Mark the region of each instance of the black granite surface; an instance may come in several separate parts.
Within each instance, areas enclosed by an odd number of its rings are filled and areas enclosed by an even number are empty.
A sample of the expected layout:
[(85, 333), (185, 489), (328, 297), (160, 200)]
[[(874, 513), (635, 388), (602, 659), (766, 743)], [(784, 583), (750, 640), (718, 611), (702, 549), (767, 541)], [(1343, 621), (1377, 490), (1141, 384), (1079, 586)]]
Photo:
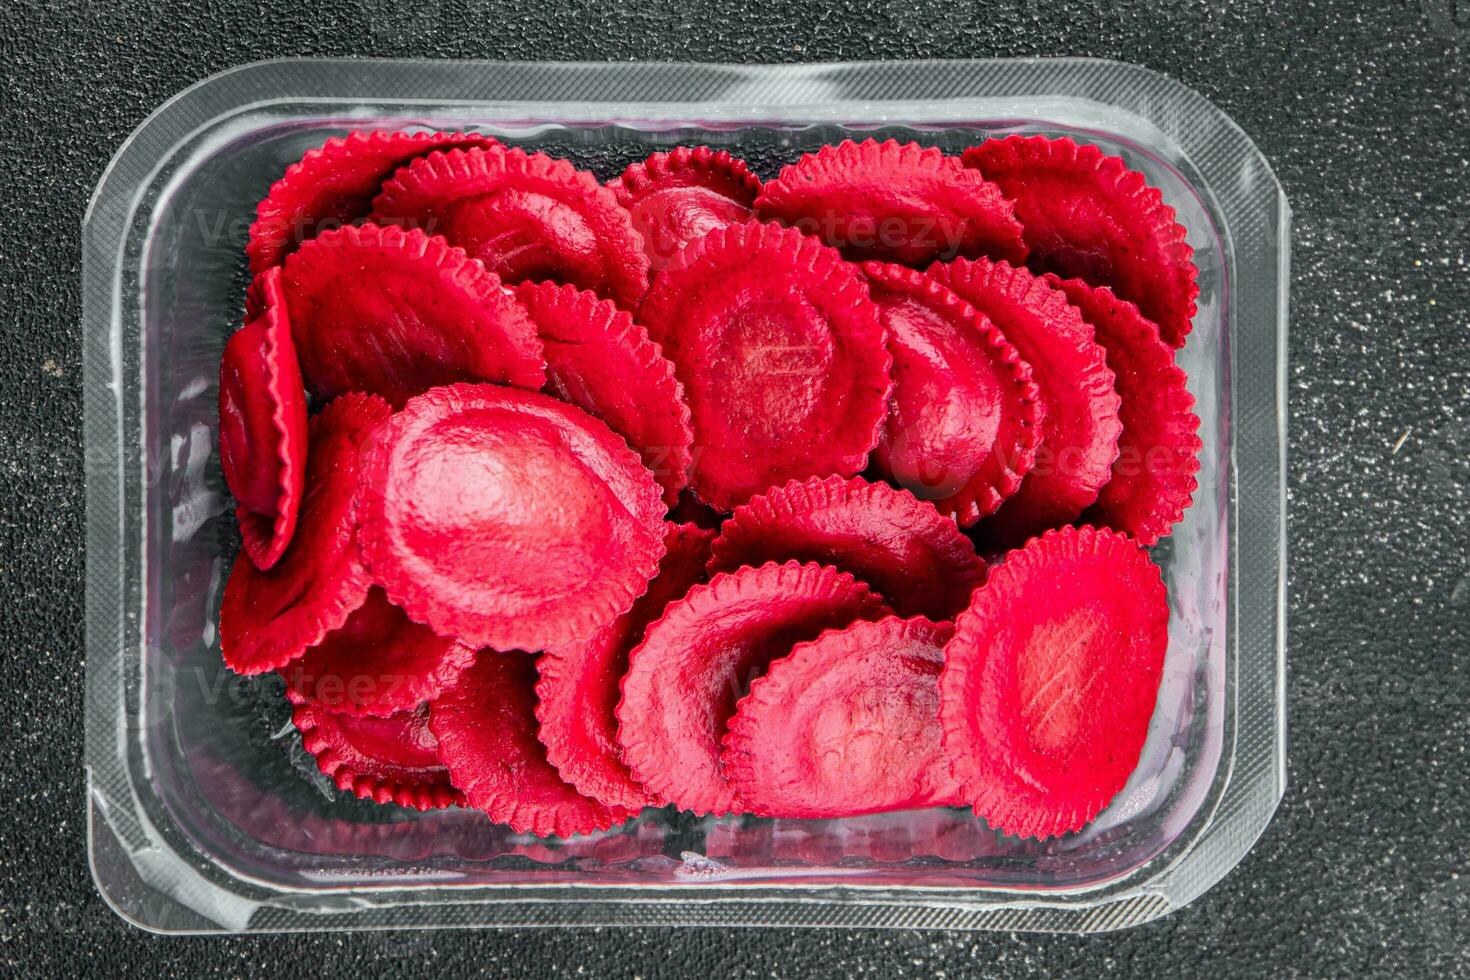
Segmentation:
[[(1461, 0), (1158, 2), (1092, 0), (982, 4), (960, 0), (524, 2), (341, 0), (316, 8), (291, 0), (143, 3), (11, 2), (0, 7), (0, 189), (0, 704), (0, 969), (29, 976), (99, 973), (161, 977), (283, 972), (355, 975), (818, 976), (1465, 976), (1470, 955), (1469, 793), (1470, 641), (1470, 267), (1470, 6)], [(1296, 210), (1290, 385), (1290, 786), (1276, 819), (1244, 863), (1190, 908), (1136, 930), (1090, 938), (897, 932), (614, 930), (190, 939), (152, 937), (123, 924), (100, 902), (87, 872), (81, 756), (82, 596), (78, 227), (88, 195), (115, 148), (149, 111), (190, 82), (243, 62), (283, 55), (772, 61), (1083, 54), (1136, 62), (1180, 78), (1229, 111), (1271, 159)]]

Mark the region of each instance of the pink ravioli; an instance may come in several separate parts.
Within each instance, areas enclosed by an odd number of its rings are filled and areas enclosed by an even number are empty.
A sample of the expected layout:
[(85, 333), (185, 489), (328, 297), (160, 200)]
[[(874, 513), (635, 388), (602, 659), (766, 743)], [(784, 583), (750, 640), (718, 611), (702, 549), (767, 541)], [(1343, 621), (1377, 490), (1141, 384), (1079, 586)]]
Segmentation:
[(463, 804), (463, 796), (450, 784), (448, 771), (438, 760), (436, 740), (429, 729), (427, 705), (383, 717), (358, 716), (335, 713), (288, 689), (288, 697), (294, 706), (293, 721), (302, 735), (304, 747), (315, 757), (318, 767), (339, 789), (381, 804), (390, 803), (423, 811)]
[(303, 488), (307, 448), (307, 418), (305, 394), (281, 290), (279, 269), (262, 274), (257, 290), (261, 297), (259, 313), (227, 341), (220, 366), (220, 460), (225, 480), (237, 502), (237, 516), (246, 553), (259, 569), (268, 569), (278, 561), (294, 534)]
[(543, 394), (493, 386), (462, 384), (436, 388), (411, 400), (382, 429), (367, 456), (362, 481), (362, 550), (375, 580), (412, 619), (475, 648), (542, 650), (549, 646), (586, 639), (629, 608), (653, 576), (664, 547), (660, 487), (623, 440), (592, 416)]
[(286, 261), (284, 287), (293, 333), (307, 387), (316, 398), (330, 398), (347, 391), (365, 391), (381, 395), (396, 406), (431, 387), (458, 381), (485, 381), (535, 389), (546, 382), (542, 348), (528, 314), (493, 274), (445, 241), (413, 230), (366, 225), (326, 232), (302, 246)]
[(689, 409), (673, 366), (630, 315), (592, 293), (548, 282), (521, 284), (515, 291), (537, 328), (547, 365), (548, 392), (602, 420), (636, 450), (664, 489), (665, 502), (672, 506), (688, 480), (692, 438)]
[(1095, 817), (1124, 786), (1138, 762), (1154, 710), (1168, 642), (1169, 603), (1160, 572), (1137, 542), (1113, 531), (1070, 527), (1046, 533), (1008, 556), (976, 594), (972, 607), (957, 619), (955, 636), (946, 648), (940, 692), (944, 747), (961, 785), (963, 798), (995, 829), (1010, 835), (1042, 839), (1076, 831)]
[(873, 586), (901, 616), (925, 615), (945, 621), (967, 606), (974, 588), (985, 579), (985, 563), (952, 519), (906, 491), (856, 478), (833, 477), (787, 482), (749, 500), (724, 523), (712, 548), (711, 571), (728, 571), (740, 566), (792, 560), (832, 565)]
[(940, 258), (991, 256), (1022, 262), (1026, 254), (1021, 227), (1001, 189), (937, 149), (891, 140), (880, 143), (871, 139), (858, 143), (850, 141), (825, 146), (783, 169), (777, 179), (766, 184), (755, 206), (761, 220), (777, 220), (838, 248), (850, 260), (879, 260), (919, 266)]
[(870, 262), (862, 266), (881, 314), (893, 356), (893, 392), (885, 428), (872, 460), (877, 471), (922, 499), (934, 501), (939, 510), (967, 527), (997, 509), (1003, 500), (1015, 492), (1034, 463), (1044, 414), (1031, 368), (996, 326), (959, 296), (924, 274), (898, 265)]
[(762, 184), (743, 161), (725, 152), (698, 145), (653, 154), (644, 161), (633, 164), (608, 185), (642, 237), (654, 272), (661, 270), (682, 247), (716, 228), (750, 220)]
[(889, 617), (876, 622), (859, 622), (796, 645), (750, 685), (750, 693), (739, 702), (724, 739), (723, 770), (743, 809), (761, 816), (818, 819), (957, 804), (960, 791), (942, 750), (939, 717), (939, 678), (952, 626), (924, 620)]
[(849, 575), (828, 567), (790, 562), (720, 574), (667, 606), (661, 618), (648, 627), (644, 641), (632, 651), (618, 709), (619, 741), (634, 779), (660, 798), (699, 814), (725, 814), (737, 808), (735, 793), (721, 773), (719, 757), (726, 724), (739, 698), (772, 661), (787, 654), (796, 643), (815, 638), (826, 630), (844, 627), (855, 620), (886, 615), (880, 597)]
[(430, 728), (438, 740), (439, 756), (470, 806), (485, 812), (493, 822), (509, 825), (515, 832), (564, 837), (604, 830), (633, 818), (635, 810), (607, 806), (581, 794), (562, 778), (548, 760), (537, 735), (534, 662), (532, 656), (522, 652), (486, 653), (462, 676), (457, 684), (430, 704)]
[(1191, 329), (1198, 294), (1197, 271), (1184, 226), (1177, 222), (1174, 208), (1164, 204), (1159, 190), (1148, 186), (1142, 174), (1128, 169), (1121, 157), (1105, 156), (1099, 148), (1067, 139), (1015, 135), (967, 149), (963, 161), (999, 185), (1015, 205), (1015, 212), (1023, 225), (1031, 269), (1112, 288), (1117, 295), (1138, 305), (1143, 314), (1160, 326), (1163, 339), (1172, 346), (1181, 347)]
[(537, 710), (540, 738), (557, 772), (581, 792), (611, 806), (638, 808), (658, 802), (630, 776), (618, 746), (616, 710), (630, 650), (642, 640), (647, 625), (661, 616), (668, 603), (684, 596), (693, 585), (705, 582), (705, 568), (714, 532), (686, 524), (666, 524), (665, 554), (650, 588), (626, 613), (585, 642), (551, 648), (538, 659)]
[(449, 687), (474, 660), (475, 651), (408, 619), (401, 609), (391, 604), (381, 589), (373, 588), (364, 603), (339, 627), (281, 670), (290, 690), (332, 712), (382, 716), (410, 710)]
[(1193, 410), (1194, 400), (1187, 388), (1187, 375), (1175, 362), (1174, 351), (1160, 339), (1158, 326), (1143, 317), (1136, 306), (1120, 299), (1107, 287), (1092, 287), (1078, 279), (1063, 280), (1048, 275), (1049, 283), (1062, 290), (1094, 330), (1115, 376), (1120, 399), (1119, 455), (1094, 504), (1082, 515), (1085, 522), (1126, 532), (1148, 547), (1156, 543), (1180, 521), (1196, 490), (1202, 444), (1198, 433), (1200, 420)]
[(879, 435), (890, 386), (882, 325), (862, 281), (836, 252), (791, 229), (748, 222), (716, 230), (684, 248), (652, 284), (638, 316), (675, 366), (691, 409), (696, 451), (690, 482), (702, 501), (726, 511), (769, 486), (813, 475), (853, 475), (862, 468)]
[(574, 164), (473, 134), (370, 131), (330, 140), (292, 165), (259, 205), (246, 250), (254, 276), (220, 362), (219, 454), (243, 539), (221, 595), (217, 624), (224, 663), (239, 674), (279, 673), (306, 751), (344, 794), (424, 810), (463, 806), (484, 812), (412, 818), (414, 861), (463, 844), (485, 859), (622, 861), (680, 853), (663, 819), (606, 835), (650, 806), (683, 810), (709, 831), (708, 856), (749, 868), (806, 862), (986, 861), (1012, 847), (1002, 834), (1044, 840), (1078, 832), (1110, 805), (1121, 820), (1152, 720), (1169, 644), (1170, 598), (1148, 548), (1175, 530), (1197, 492), (1203, 443), (1187, 376), (1175, 359), (1198, 309), (1198, 273), (1184, 227), (1144, 176), (1095, 147), (1032, 135), (993, 140), (955, 157), (912, 143), (849, 140), (802, 156), (764, 184), (741, 159), (704, 145), (653, 152), (604, 185)]
[[(248, 324), (262, 315), (266, 309), (265, 283), (268, 278), (264, 272), (253, 276), (246, 290), (244, 309), (244, 322)], [(275, 272), (274, 277), (279, 288), (280, 272)]]
[(224, 663), (239, 674), (256, 674), (282, 668), (345, 623), (349, 615), (366, 601), (370, 582), (358, 552), (357, 533), (358, 480), (364, 445), (391, 413), (381, 397), (351, 393), (336, 399), (309, 422), (309, 444), (304, 493), (293, 541), (270, 571), (260, 571), (248, 560), (236, 559), (225, 588), (218, 623)]
[(1103, 348), (1096, 342), (1093, 330), (1061, 292), (1023, 268), (983, 259), (931, 265), (928, 274), (979, 310), (993, 323), (1031, 366), (1044, 412), (1035, 463), (1018, 489), (982, 526), (982, 539), (1001, 547), (1015, 547), (1039, 532), (1074, 521), (1097, 496), (1098, 490), (1108, 478), (1118, 453), (1119, 399)]
[(258, 274), (279, 263), (303, 241), (318, 234), (365, 217), (383, 182), (397, 169), (418, 156), (439, 148), (494, 145), (494, 138), (470, 133), (440, 132), (358, 131), (331, 140), (308, 152), (277, 181), (259, 205), (246, 248), (251, 272)]
[(591, 173), (577, 169), (569, 162), (515, 148), (495, 146), (428, 154), (396, 173), (373, 203), (373, 221), (384, 224), (403, 224), (441, 235), (476, 258), (507, 283), (548, 280), (587, 289), (631, 311), (646, 288), (649, 266), (641, 237), (611, 191), (600, 185)]

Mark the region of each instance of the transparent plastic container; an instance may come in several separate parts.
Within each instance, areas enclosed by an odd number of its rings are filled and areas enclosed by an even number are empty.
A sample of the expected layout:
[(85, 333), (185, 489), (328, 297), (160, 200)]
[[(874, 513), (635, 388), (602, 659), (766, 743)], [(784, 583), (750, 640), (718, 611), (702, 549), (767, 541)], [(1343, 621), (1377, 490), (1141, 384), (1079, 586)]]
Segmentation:
[[(1284, 482), (1288, 205), (1267, 164), (1235, 123), (1202, 97), (1168, 78), (1128, 65), (1079, 59), (760, 66), (288, 60), (250, 65), (209, 78), (164, 104), (125, 142), (99, 184), (85, 219), (83, 267), (87, 502), (87, 767), (90, 860), (102, 895), (129, 921), (157, 931), (260, 931), (421, 926), (766, 925), (1097, 931), (1148, 921), (1187, 903), (1232, 869), (1264, 829), (1284, 789)], [(1199, 491), (1181, 527), (1154, 552), (1165, 571), (1173, 612), (1163, 688), (1138, 770), (1115, 802), (1081, 833), (1041, 844), (999, 837), (964, 810), (937, 810), (825, 821), (697, 818), (658, 809), (609, 834), (540, 842), (461, 809), (424, 814), (347, 799), (331, 790), (294, 740), (278, 681), (235, 678), (221, 664), (215, 616), (236, 541), (216, 454), (218, 357), (240, 315), (246, 274), (242, 250), (255, 203), (290, 162), (329, 136), (364, 127), (470, 128), (569, 158), (607, 178), (654, 150), (685, 142), (729, 147), (766, 176), (803, 152), (857, 133), (921, 140), (953, 151), (1002, 132), (1067, 133), (1121, 155), (1160, 188), (1187, 227), (1200, 270), (1199, 316), (1181, 357), (1197, 399), (1205, 446)]]

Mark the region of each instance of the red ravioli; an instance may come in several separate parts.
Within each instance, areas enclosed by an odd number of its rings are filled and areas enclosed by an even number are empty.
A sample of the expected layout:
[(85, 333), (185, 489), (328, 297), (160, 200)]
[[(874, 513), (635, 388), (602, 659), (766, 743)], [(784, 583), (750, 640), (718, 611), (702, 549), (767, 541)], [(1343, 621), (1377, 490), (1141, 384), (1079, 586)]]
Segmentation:
[(327, 399), (354, 389), (379, 394), (396, 406), (429, 388), (458, 381), (485, 381), (538, 389), (546, 381), (541, 345), (526, 311), (491, 273), (440, 238), (372, 224), (326, 232), (302, 246), (286, 261), (284, 283), (293, 334), (307, 386), (314, 396)]
[(973, 606), (957, 619), (940, 685), (944, 746), (962, 786), (964, 799), (995, 829), (1010, 835), (1043, 839), (1077, 830), (1097, 815), (1124, 786), (1139, 759), (1156, 702), (1168, 640), (1169, 605), (1161, 573), (1135, 541), (1114, 531), (1070, 527), (1048, 532), (1007, 557), (976, 594)]
[(448, 770), (438, 760), (436, 739), (429, 729), (428, 705), (382, 717), (360, 716), (335, 713), (288, 689), (288, 698), (295, 707), (292, 719), (303, 737), (304, 747), (315, 757), (318, 767), (342, 790), (381, 804), (392, 803), (422, 811), (463, 804), (463, 797), (450, 783)]
[(768, 487), (795, 478), (836, 473), (850, 477), (863, 467), (880, 431), (890, 386), (882, 326), (864, 284), (836, 252), (793, 230), (751, 222), (715, 230), (682, 250), (655, 280), (639, 310), (639, 318), (675, 365), (692, 411), (695, 451), (690, 483), (703, 501), (726, 511)]
[(1119, 456), (1095, 503), (1082, 516), (1087, 523), (1123, 531), (1149, 547), (1171, 532), (1193, 499), (1200, 463), (1199, 417), (1193, 412), (1194, 399), (1187, 389), (1187, 375), (1175, 362), (1173, 350), (1160, 339), (1158, 326), (1141, 315), (1136, 306), (1118, 298), (1111, 290), (1049, 275), (1047, 280), (1062, 291), (1095, 329), (1097, 340), (1105, 350), (1121, 398)]
[(431, 153), (396, 173), (373, 203), (373, 221), (385, 224), (403, 224), (426, 229), (464, 249), (507, 283), (546, 279), (593, 291), (631, 311), (646, 288), (649, 266), (641, 237), (611, 191), (601, 186), (592, 174), (541, 153), (529, 154), (519, 148), (493, 147)]
[(881, 143), (871, 140), (828, 145), (784, 168), (776, 179), (766, 184), (755, 206), (761, 220), (775, 219), (836, 247), (850, 260), (882, 260), (917, 266), (939, 259), (987, 255), (1020, 262), (1027, 256), (1020, 225), (1001, 190), (938, 149), (890, 140)]
[(894, 387), (883, 436), (873, 457), (876, 470), (968, 527), (994, 510), (1019, 487), (1035, 459), (1043, 413), (1031, 369), (997, 327), (960, 297), (922, 273), (896, 265), (872, 262), (862, 265), (882, 316), (892, 353)]
[(220, 370), (220, 459), (225, 480), (237, 502), (237, 516), (246, 553), (259, 569), (269, 569), (282, 555), (294, 534), (303, 487), (307, 448), (307, 418), (305, 394), (281, 290), (279, 269), (266, 272), (257, 288), (261, 312), (226, 342)]
[(277, 271), (271, 276), (266, 275), (272, 271), (269, 269), (253, 276), (246, 290), (244, 309), (244, 322), (247, 324), (261, 316), (266, 312), (267, 303), (265, 286), (268, 278), (273, 279), (276, 284), (274, 288), (279, 294), (281, 273)]
[(711, 571), (728, 571), (743, 565), (792, 560), (829, 565), (850, 573), (875, 588), (900, 616), (924, 615), (946, 621), (968, 605), (973, 590), (984, 580), (986, 565), (953, 520), (906, 491), (852, 477), (849, 481), (837, 476), (790, 482), (749, 500), (724, 523), (712, 548)]
[(250, 561), (237, 559), (225, 588), (218, 622), (224, 663), (239, 674), (257, 674), (283, 667), (345, 623), (349, 615), (366, 601), (370, 582), (358, 551), (357, 534), (358, 480), (365, 442), (390, 415), (388, 404), (376, 396), (354, 393), (338, 397), (310, 421), (304, 496), (291, 545), (269, 571), (259, 571)]
[(630, 607), (654, 575), (663, 549), (663, 508), (658, 485), (624, 441), (593, 417), (543, 394), (487, 385), (460, 384), (437, 388), (413, 399), (383, 427), (367, 455), (362, 481), (362, 550), (375, 580), (412, 619), (475, 648), (538, 650), (587, 638)]
[(821, 819), (887, 811), (959, 804), (959, 789), (942, 750), (939, 717), (939, 677), (953, 627), (924, 620), (889, 617), (876, 622), (860, 622), (796, 645), (750, 685), (750, 693), (739, 702), (724, 739), (723, 770), (743, 809), (760, 816)]
[(1003, 547), (1015, 547), (1039, 532), (1074, 521), (1096, 497), (1118, 455), (1119, 399), (1103, 348), (1095, 340), (1093, 330), (1061, 292), (1024, 269), (983, 259), (931, 265), (928, 274), (986, 315), (1031, 366), (1044, 410), (1036, 461), (1019, 488), (982, 527), (984, 538)]
[(672, 364), (630, 315), (592, 293), (548, 282), (521, 284), (515, 291), (537, 328), (547, 365), (548, 392), (602, 420), (636, 450), (664, 489), (665, 502), (672, 506), (688, 480), (692, 438), (689, 409)]
[(609, 805), (637, 808), (659, 802), (631, 778), (618, 746), (616, 710), (631, 648), (642, 641), (647, 625), (661, 616), (666, 605), (705, 580), (705, 567), (715, 532), (686, 524), (666, 524), (665, 552), (656, 577), (630, 610), (585, 642), (552, 648), (539, 658), (537, 683), (539, 735), (550, 760), (562, 777), (584, 794)]
[(1121, 297), (1137, 304), (1145, 315), (1160, 326), (1163, 339), (1172, 346), (1181, 347), (1191, 329), (1198, 294), (1197, 271), (1184, 226), (1177, 222), (1174, 209), (1164, 204), (1160, 191), (1147, 185), (1142, 174), (1128, 169), (1120, 157), (1106, 156), (1095, 145), (1079, 145), (1071, 139), (1016, 135), (967, 149), (962, 161), (999, 185), (1015, 205), (1015, 214), (1022, 221), (1032, 269), (1110, 287)]
[(433, 697), (452, 684), (474, 660), (475, 651), (408, 619), (401, 609), (391, 604), (380, 588), (371, 589), (365, 602), (341, 625), (281, 671), (291, 691), (333, 712), (382, 716), (410, 710)]
[(564, 837), (607, 829), (636, 816), (635, 810), (606, 806), (579, 793), (556, 772), (537, 737), (535, 710), (535, 668), (531, 655), (519, 652), (499, 653), (485, 652), (456, 685), (431, 703), (429, 726), (438, 740), (438, 754), (470, 806), (483, 811), (496, 823), (507, 824), (517, 833)]
[(619, 203), (631, 215), (634, 226), (642, 236), (653, 272), (661, 270), (676, 253), (690, 242), (715, 229), (750, 220), (762, 184), (743, 161), (724, 151), (715, 151), (706, 146), (684, 147), (651, 155), (647, 160), (631, 165), (608, 185)]
[(418, 156), (439, 148), (495, 145), (495, 139), (477, 134), (445, 132), (356, 131), (307, 152), (300, 161), (290, 166), (257, 207), (257, 217), (250, 229), (246, 249), (252, 274), (280, 264), (287, 254), (313, 235), (365, 217), (383, 182), (397, 169)]
[(724, 814), (736, 808), (735, 793), (721, 774), (719, 758), (727, 721), (748, 685), (776, 658), (786, 655), (794, 645), (861, 618), (876, 618), (886, 613), (879, 596), (849, 575), (828, 567), (790, 562), (720, 574), (668, 605), (661, 618), (648, 627), (644, 641), (632, 650), (618, 710), (618, 738), (634, 779), (660, 798), (699, 814)]

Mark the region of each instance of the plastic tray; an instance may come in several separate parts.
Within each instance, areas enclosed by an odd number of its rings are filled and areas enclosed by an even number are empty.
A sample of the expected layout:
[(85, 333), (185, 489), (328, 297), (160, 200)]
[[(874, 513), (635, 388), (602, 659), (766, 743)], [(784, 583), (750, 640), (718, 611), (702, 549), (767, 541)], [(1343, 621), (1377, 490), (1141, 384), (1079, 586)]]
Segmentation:
[[(91, 863), (102, 894), (130, 922), (164, 932), (563, 924), (880, 926), (1093, 932), (1151, 920), (1195, 898), (1237, 863), (1266, 825), (1283, 791), (1284, 481), (1288, 205), (1266, 162), (1227, 115), (1179, 83), (1136, 67), (1099, 61), (1037, 60), (764, 66), (288, 60), (250, 65), (210, 78), (175, 97), (145, 121), (118, 152), (95, 192), (84, 225), (85, 433), (88, 511), (86, 755)], [(1174, 608), (1163, 690), (1140, 765), (1124, 793), (1084, 832), (1042, 844), (998, 837), (963, 810), (938, 810), (829, 821), (695, 818), (658, 809), (607, 835), (538, 842), (459, 809), (422, 815), (339, 797), (316, 773), (294, 737), (277, 681), (236, 679), (221, 664), (214, 618), (236, 542), (215, 452), (219, 353), (240, 314), (245, 276), (242, 248), (255, 201), (303, 150), (355, 127), (473, 128), (570, 158), (605, 179), (657, 148), (694, 141), (732, 148), (765, 176), (807, 150), (861, 131), (958, 149), (998, 132), (1068, 133), (1122, 155), (1161, 189), (1188, 228), (1200, 270), (1199, 317), (1181, 360), (1189, 372), (1205, 439), (1200, 489), (1181, 527), (1157, 549)]]

